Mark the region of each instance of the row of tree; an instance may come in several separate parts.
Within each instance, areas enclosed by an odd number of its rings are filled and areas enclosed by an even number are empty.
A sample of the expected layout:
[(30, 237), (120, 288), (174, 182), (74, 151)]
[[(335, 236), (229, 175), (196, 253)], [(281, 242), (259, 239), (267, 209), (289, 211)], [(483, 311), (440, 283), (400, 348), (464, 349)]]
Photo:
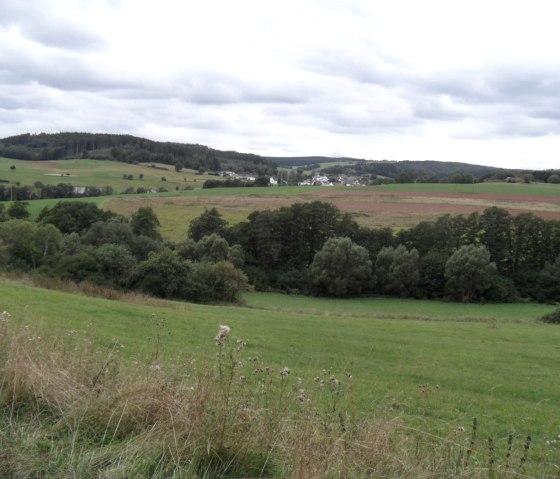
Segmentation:
[[(258, 211), (250, 214), (247, 221), (228, 227), (215, 209), (203, 214), (204, 234), (215, 233), (225, 237), (230, 244), (239, 244), (245, 255), (245, 271), (256, 288), (291, 290), (331, 294), (328, 290), (314, 283), (312, 263), (330, 238), (346, 238), (354, 244), (365, 249), (371, 262), (371, 278), (351, 293), (384, 294), (434, 298), (450, 296), (456, 299), (461, 295), (451, 294), (447, 284), (446, 273), (449, 259), (459, 251), (472, 256), (479, 269), (486, 270), (480, 264), (493, 264), (488, 271), (495, 269), (495, 273), (484, 293), (466, 294), (467, 299), (485, 299), (499, 301), (513, 301), (520, 297), (528, 297), (542, 301), (560, 301), (560, 287), (555, 288), (553, 278), (560, 280), (558, 257), (560, 253), (560, 221), (546, 220), (529, 213), (513, 216), (504, 209), (492, 207), (480, 214), (476, 213), (466, 216), (445, 215), (434, 221), (421, 223), (414, 227), (394, 234), (390, 228), (369, 228), (358, 225), (348, 214), (344, 214), (331, 204), (318, 202), (296, 204), (273, 211)], [(406, 271), (400, 276), (405, 279), (419, 278), (411, 284), (403, 280), (401, 287), (387, 286), (392, 283), (381, 273), (389, 262), (389, 270)], [(348, 270), (352, 267), (340, 261), (341, 268)]]
[[(239, 293), (248, 288), (247, 278), (238, 267), (244, 262), (239, 247), (231, 249), (225, 240), (215, 235), (195, 242), (190, 240), (178, 245), (163, 240), (158, 230), (159, 222), (151, 208), (141, 208), (129, 218), (103, 211), (91, 203), (65, 201), (42, 211), (36, 222), (29, 221), (23, 203), (15, 203), (6, 211), (0, 209), (0, 269), (23, 271), (76, 282), (89, 281), (100, 285), (127, 290), (135, 290), (161, 297), (201, 302), (236, 302), (239, 298)], [(20, 213), (15, 216), (10, 214), (14, 208)]]
[(20, 185), (0, 185), (0, 201), (25, 201), (39, 199), (55, 199), (102, 196), (103, 195), (112, 195), (114, 192), (113, 187), (109, 186), (100, 187), (94, 186), (88, 186), (81, 188), (77, 188), (68, 183), (60, 183), (56, 185), (50, 184), (44, 184), (41, 182), (35, 182), (34, 186)]
[(512, 216), (505, 210), (495, 207), (467, 216), (444, 216), (394, 234), (390, 228), (365, 228), (331, 204), (317, 201), (251, 213), (246, 221), (230, 226), (216, 209), (207, 210), (192, 222), (185, 239), (177, 244), (164, 240), (158, 230), (159, 222), (151, 208), (141, 208), (129, 218), (102, 211), (95, 204), (65, 201), (42, 211), (36, 223), (26, 221), (27, 214), (24, 204), (14, 202), (8, 210), (0, 207), (0, 265), (10, 269), (39, 270), (43, 274), (76, 281), (88, 280), (118, 288), (135, 289), (159, 296), (200, 301), (235, 300), (249, 282), (258, 290), (280, 290), (330, 296), (348, 296), (377, 294), (404, 297), (447, 298), (459, 301), (514, 301), (520, 298), (530, 298), (540, 301), (560, 301), (560, 222), (540, 218), (528, 213)]

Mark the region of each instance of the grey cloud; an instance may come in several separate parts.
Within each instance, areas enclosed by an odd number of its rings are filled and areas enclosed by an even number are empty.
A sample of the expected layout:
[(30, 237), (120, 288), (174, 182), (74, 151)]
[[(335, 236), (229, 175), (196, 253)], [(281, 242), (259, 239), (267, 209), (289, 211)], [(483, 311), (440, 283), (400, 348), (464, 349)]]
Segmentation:
[(56, 52), (43, 53), (30, 50), (20, 52), (16, 47), (5, 45), (0, 45), (0, 83), (16, 85), (37, 83), (65, 91), (96, 91), (122, 88), (131, 89), (140, 87), (136, 81), (101, 72), (83, 56), (68, 52)]
[[(532, 119), (560, 119), (560, 75), (557, 69), (543, 67), (530, 69), (524, 64), (495, 65), (478, 69), (453, 70), (423, 74), (408, 68), (397, 61), (381, 54), (373, 45), (369, 45), (369, 54), (349, 55), (342, 51), (329, 51), (315, 52), (304, 59), (301, 66), (308, 71), (334, 78), (343, 78), (356, 84), (356, 89), (361, 84), (375, 85), (387, 89), (387, 93), (396, 95), (409, 103), (412, 114), (410, 118), (399, 118), (403, 126), (417, 124), (421, 121), (456, 122), (471, 118), (483, 121), (489, 117), (505, 126), (480, 130), (481, 137), (501, 137), (506, 134), (514, 137), (547, 135), (558, 130), (555, 125), (532, 121)], [(398, 127), (390, 117), (355, 122), (357, 129), (367, 128), (369, 124), (390, 129)], [(351, 127), (353, 121), (335, 116), (332, 123), (343, 128)], [(508, 131), (509, 119), (515, 120)]]
[(42, 23), (36, 23), (32, 25), (28, 23), (23, 24), (21, 31), (24, 36), (45, 46), (68, 50), (76, 50), (80, 51), (87, 50), (95, 50), (103, 48), (106, 44), (105, 40), (100, 36), (81, 25), (77, 26), (57, 19), (59, 20), (51, 20), (48, 24)]
[(389, 64), (377, 54), (371, 53), (369, 55), (361, 56), (350, 54), (346, 51), (316, 51), (311, 54), (306, 55), (301, 62), (301, 67), (309, 71), (323, 75), (347, 78), (357, 82), (387, 86), (397, 86), (400, 82), (400, 74)]
[(255, 104), (259, 103), (286, 104), (297, 104), (307, 102), (312, 92), (304, 86), (291, 84), (281, 81), (274, 84), (263, 85), (253, 80), (247, 80), (214, 72), (208, 71), (206, 72), (196, 72), (184, 75), (176, 80), (180, 98), (185, 101), (200, 105)]
[(0, 27), (17, 27), (22, 35), (26, 38), (47, 47), (73, 51), (97, 50), (105, 46), (105, 40), (85, 23), (77, 20), (70, 20), (60, 14), (64, 7), (35, 0), (24, 2), (16, 0), (3, 0), (0, 15)]

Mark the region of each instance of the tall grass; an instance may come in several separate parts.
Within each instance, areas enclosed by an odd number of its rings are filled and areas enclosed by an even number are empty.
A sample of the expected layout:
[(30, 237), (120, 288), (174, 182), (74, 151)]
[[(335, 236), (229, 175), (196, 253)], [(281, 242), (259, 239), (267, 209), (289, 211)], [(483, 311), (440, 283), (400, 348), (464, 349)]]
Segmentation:
[(70, 331), (66, 336), (50, 337), (19, 323), (7, 313), (1, 313), (0, 321), (0, 477), (19, 478), (42, 477), (75, 478), (152, 478), (279, 477), (283, 478), (368, 477), (420, 478), (443, 477), (526, 477), (528, 447), (512, 447), (513, 435), (508, 443), (507, 462), (498, 458), (499, 443), (489, 449), (477, 443), (475, 425), (471, 438), (462, 430), (448, 438), (432, 437), (428, 431), (409, 431), (403, 427), (397, 414), (379, 412), (378, 416), (354, 417), (348, 414), (352, 380), (350, 375), (339, 376), (324, 370), (312, 381), (301, 380), (288, 366), (272, 369), (258, 356), (249, 356), (243, 340), (234, 338), (228, 327), (222, 327), (214, 340), (215, 360), (201, 363), (182, 355), (174, 362), (162, 361), (159, 337), (165, 332), (165, 324), (153, 317), (152, 353), (148, 361), (126, 364), (119, 360), (120, 345), (116, 343), (102, 353), (94, 349), (89, 339)]

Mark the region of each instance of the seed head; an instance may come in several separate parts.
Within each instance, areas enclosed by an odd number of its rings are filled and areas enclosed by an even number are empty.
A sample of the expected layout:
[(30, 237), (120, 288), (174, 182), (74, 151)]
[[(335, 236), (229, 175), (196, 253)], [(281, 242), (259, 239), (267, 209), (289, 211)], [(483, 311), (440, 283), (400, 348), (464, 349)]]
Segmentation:
[(228, 334), (230, 333), (231, 329), (229, 326), (225, 325), (220, 325), (218, 333), (215, 338), (215, 342), (218, 347), (223, 347), (225, 343)]
[(290, 369), (287, 367), (283, 367), (280, 371), (281, 378), (282, 380), (286, 380), (290, 373)]

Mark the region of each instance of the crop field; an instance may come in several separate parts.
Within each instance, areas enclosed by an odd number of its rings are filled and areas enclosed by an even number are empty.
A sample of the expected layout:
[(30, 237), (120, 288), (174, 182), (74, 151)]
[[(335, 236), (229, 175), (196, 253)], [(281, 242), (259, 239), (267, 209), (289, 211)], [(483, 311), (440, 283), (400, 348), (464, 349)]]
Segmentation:
[[(100, 347), (110, 348), (115, 342), (122, 343), (123, 360), (149, 363), (157, 333), (163, 368), (166, 363), (185, 361), (189, 358), (211, 358), (215, 353), (213, 338), (220, 324), (229, 324), (233, 338), (247, 339), (247, 356), (258, 356), (276, 371), (285, 366), (291, 367), (293, 378), (301, 377), (306, 388), (318, 387), (313, 378), (334, 375), (341, 379), (355, 413), (399, 416), (405, 427), (450, 436), (463, 427), (468, 428), (474, 416), (478, 418), (481, 438), (493, 435), (499, 448), (504, 448), (507, 435), (512, 432), (518, 444), (527, 433), (533, 436), (532, 460), (560, 463), (560, 450), (554, 441), (560, 433), (560, 406), (559, 359), (560, 327), (533, 321), (543, 313), (551, 311), (554, 307), (528, 304), (511, 305), (473, 305), (376, 298), (357, 300), (327, 300), (254, 293), (246, 295), (247, 306), (207, 306), (140, 298), (123, 301), (109, 300), (42, 289), (3, 279), (0, 283), (0, 309), (9, 311), (15, 320), (41, 328), (65, 341), (93, 340)], [(158, 334), (154, 324), (159, 320), (165, 321)]]
[(177, 195), (171, 194), (157, 197), (144, 195), (113, 199), (105, 203), (105, 207), (119, 213), (130, 214), (139, 207), (149, 205), (153, 207), (161, 222), (163, 235), (175, 240), (184, 234), (185, 226), (206, 208), (216, 207), (231, 224), (244, 220), (252, 211), (277, 208), (295, 203), (319, 200), (333, 203), (344, 212), (348, 212), (361, 224), (369, 226), (410, 227), (423, 220), (432, 220), (444, 214), (467, 214), (494, 206), (505, 208), (513, 214), (531, 212), (546, 219), (560, 219), (560, 186), (544, 184), (502, 184), (488, 183), (470, 185), (424, 184), (390, 185), (346, 188), (336, 187), (227, 188), (187, 191)]
[[(168, 190), (173, 190), (177, 187), (183, 188), (187, 186), (192, 187), (201, 186), (205, 180), (214, 177), (206, 175), (197, 175), (194, 170), (175, 171), (173, 166), (155, 164), (156, 168), (151, 167), (152, 163), (139, 165), (135, 165), (119, 162), (100, 160), (81, 159), (69, 160), (59, 160), (50, 162), (17, 160), (5, 158), (0, 158), (0, 179), (8, 181), (12, 183), (19, 182), (23, 185), (32, 185), (36, 182), (47, 184), (69, 183), (75, 186), (96, 186), (100, 187), (109, 186), (113, 187), (115, 193), (120, 193), (130, 187), (152, 189), (164, 187)], [(123, 175), (133, 175), (133, 180), (124, 179)], [(140, 173), (144, 175), (142, 181), (139, 177)], [(15, 170), (11, 170), (10, 166), (16, 166)], [(166, 177), (166, 181), (162, 181), (162, 177)]]

